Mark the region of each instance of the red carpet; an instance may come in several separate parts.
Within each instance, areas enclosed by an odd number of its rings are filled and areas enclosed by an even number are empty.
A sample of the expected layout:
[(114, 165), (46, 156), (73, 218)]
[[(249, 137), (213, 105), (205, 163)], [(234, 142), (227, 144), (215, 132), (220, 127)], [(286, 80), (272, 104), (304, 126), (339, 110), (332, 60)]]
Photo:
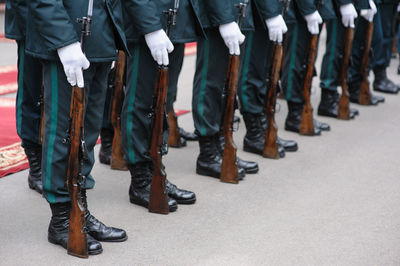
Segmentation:
[(0, 95), (10, 94), (11, 93), (15, 93), (17, 90), (17, 66), (15, 65), (13, 66), (6, 66), (0, 67)]
[(0, 136), (0, 178), (11, 173), (15, 173), (28, 168), (28, 162), (25, 155), (24, 151), (20, 144), (20, 139), (17, 134), (16, 130), (15, 111), (15, 100), (11, 98), (0, 98), (0, 129), (1, 127)]

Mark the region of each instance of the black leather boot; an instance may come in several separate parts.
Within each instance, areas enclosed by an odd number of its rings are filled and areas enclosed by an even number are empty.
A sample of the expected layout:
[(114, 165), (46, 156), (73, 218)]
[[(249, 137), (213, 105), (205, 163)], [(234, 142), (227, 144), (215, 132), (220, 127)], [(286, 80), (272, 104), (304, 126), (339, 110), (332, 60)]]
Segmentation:
[(166, 186), (169, 198), (175, 199), (178, 204), (194, 204), (196, 200), (196, 196), (194, 192), (188, 191), (183, 189), (179, 189), (177, 186), (172, 183), (167, 179), (166, 182)]
[[(258, 172), (259, 170), (258, 164), (255, 162), (251, 161), (247, 161), (242, 159), (238, 156), (237, 157), (237, 165), (239, 168), (243, 168), (246, 174), (254, 174)], [(223, 157), (223, 154), (225, 145), (225, 141), (224, 137), (222, 133), (220, 133), (218, 138), (217, 141), (217, 145), (219, 148), (219, 152), (220, 150), (221, 157)]]
[(198, 135), (193, 132), (193, 133), (188, 132), (183, 129), (184, 128), (179, 127), (178, 130), (179, 128), (179, 133), (182, 138), (188, 141), (197, 141), (198, 139)]
[[(134, 204), (142, 206), (148, 208), (150, 197), (150, 193), (152, 177), (153, 167), (152, 162), (142, 162), (134, 164), (128, 164), (128, 168), (131, 174), (131, 184), (129, 190), (129, 194), (130, 202)], [(168, 198), (169, 212), (173, 212), (177, 210), (178, 206), (176, 200), (170, 197)]]
[(41, 160), (42, 154), (41, 147), (36, 147), (38, 148), (25, 148), (25, 153), (27, 157), (29, 163), (29, 167), (28, 184), (31, 189), (35, 190), (42, 195), (43, 191), (41, 168)]
[(111, 242), (121, 242), (127, 240), (127, 235), (125, 230), (107, 226), (93, 216), (88, 209), (86, 193), (85, 189), (81, 190), (82, 199), (83, 203), (86, 209), (85, 217), (88, 234), (98, 241)]
[[(285, 152), (294, 152), (298, 150), (298, 145), (296, 141), (292, 140), (287, 140), (283, 139), (278, 136), (278, 153), (279, 153), (281, 158), (283, 158), (285, 156)], [(268, 126), (267, 117), (264, 113), (260, 113), (259, 116), (260, 122), (264, 131), (266, 130)]]
[[(243, 113), (243, 119), (245, 123), (246, 129), (246, 134), (244, 138), (243, 145), (243, 149), (244, 151), (261, 155), (263, 154), (265, 138), (265, 131), (267, 127), (267, 122), (266, 117), (264, 113), (256, 114), (247, 113)], [(285, 158), (285, 151), (283, 146), (278, 143), (278, 152), (281, 158)]]
[[(322, 89), (321, 98), (321, 100), (318, 109), (318, 115), (330, 117), (337, 118), (338, 114), (339, 106), (339, 95), (337, 91), (334, 91), (326, 89)], [(350, 108), (350, 119), (353, 119), (357, 114), (358, 116), (358, 110)]]
[[(350, 96), (350, 102), (357, 103), (358, 105), (359, 101), (360, 89), (361, 85), (361, 81), (356, 81), (352, 82), (349, 82), (348, 85), (348, 89)], [(385, 99), (384, 97), (375, 95), (371, 93), (371, 101), (370, 105), (377, 105), (378, 103), (382, 103), (386, 100)]]
[[(301, 117), (302, 119), (303, 104), (301, 103), (297, 103), (288, 101), (288, 114), (285, 123), (285, 130), (294, 132), (299, 133), (300, 131)], [(314, 126), (314, 135), (321, 135), (321, 129), (315, 125)]]
[[(68, 243), (69, 220), (70, 208), (70, 202), (66, 203), (62, 203), (50, 204), (51, 212), (52, 210), (52, 215), (48, 230), (48, 241), (53, 244), (60, 245), (66, 249), (67, 249)], [(102, 245), (89, 234), (87, 234), (88, 254), (90, 255), (94, 255), (102, 253), (103, 249), (102, 250)]]
[(379, 67), (374, 69), (375, 78), (373, 84), (373, 89), (380, 92), (392, 94), (397, 94), (400, 88), (390, 80), (388, 78), (386, 72), (386, 68), (382, 67)]
[(319, 120), (313, 119), (313, 121), (314, 127), (318, 128), (322, 131), (330, 131), (330, 125), (326, 123), (318, 121)]
[[(202, 137), (204, 136), (199, 136), (200, 153), (197, 159), (196, 166), (196, 173), (200, 175), (211, 176), (211, 177), (220, 178), (222, 163), (222, 156), (220, 152), (220, 148), (218, 142), (219, 134), (212, 136)], [(245, 173), (244, 169), (238, 166), (239, 180), (241, 180), (245, 177)]]
[(102, 128), (100, 133), (101, 145), (101, 146), (99, 154), (99, 159), (100, 163), (110, 165), (111, 159), (112, 145), (114, 134), (113, 129), (107, 128)]

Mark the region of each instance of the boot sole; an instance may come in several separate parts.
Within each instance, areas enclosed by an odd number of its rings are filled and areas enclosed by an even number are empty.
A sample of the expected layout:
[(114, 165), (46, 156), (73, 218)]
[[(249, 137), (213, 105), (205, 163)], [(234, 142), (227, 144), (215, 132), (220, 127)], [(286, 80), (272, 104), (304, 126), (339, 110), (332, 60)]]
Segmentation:
[[(48, 235), (48, 242), (52, 243), (53, 244), (58, 245), (64, 248), (65, 249), (67, 249), (67, 247), (65, 247), (54, 238)], [(101, 249), (93, 251), (88, 251), (88, 255), (97, 255), (102, 253), (103, 251), (102, 247)]]
[(178, 204), (186, 205), (190, 205), (195, 203), (196, 202), (196, 198), (184, 200), (179, 200), (175, 198), (170, 196), (172, 198), (176, 200)]
[[(148, 208), (148, 203), (143, 201), (134, 199), (135, 198), (130, 197), (130, 202), (133, 204), (141, 206), (146, 208), (147, 210)], [(177, 210), (178, 206), (177, 205), (175, 206), (169, 206), (169, 212), (175, 212)]]
[[(200, 175), (213, 177), (214, 178), (220, 179), (220, 175), (219, 173), (211, 172), (207, 170), (200, 168), (196, 168), (196, 173)], [(243, 180), (244, 176), (239, 175), (239, 180)]]

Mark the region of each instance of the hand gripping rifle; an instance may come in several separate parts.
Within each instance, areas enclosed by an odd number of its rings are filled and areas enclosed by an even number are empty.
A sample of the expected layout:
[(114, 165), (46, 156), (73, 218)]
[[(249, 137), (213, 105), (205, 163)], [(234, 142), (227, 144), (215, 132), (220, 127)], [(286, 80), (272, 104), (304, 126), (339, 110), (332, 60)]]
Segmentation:
[(350, 27), (346, 27), (345, 34), (344, 54), (343, 58), (343, 62), (341, 68), (340, 77), (340, 81), (342, 89), (342, 93), (339, 101), (338, 114), (337, 118), (345, 120), (350, 120), (349, 94), (347, 84), (348, 69), (350, 61), (351, 52), (352, 44), (354, 36), (354, 29)]
[(371, 50), (371, 44), (373, 32), (373, 22), (368, 21), (367, 24), (365, 35), (365, 41), (363, 54), (361, 64), (361, 68), (362, 80), (360, 88), (359, 100), (359, 104), (362, 105), (370, 105), (371, 103), (371, 95), (369, 86), (368, 73), (368, 68), (369, 58)]
[[(150, 154), (154, 167), (151, 186), (149, 204), (148, 208), (150, 212), (165, 214), (169, 214), (168, 195), (166, 189), (166, 173), (162, 161), (163, 139), (163, 133), (166, 127), (166, 101), (168, 86), (168, 66), (163, 65), (159, 65), (156, 78), (153, 99), (152, 113), (149, 115), (152, 119), (152, 130), (150, 146)], [(166, 32), (168, 36), (172, 27), (176, 25), (176, 18), (179, 6), (179, 0), (175, 0), (174, 6), (175, 7), (163, 12), (168, 16)]]
[(122, 170), (127, 170), (126, 163), (124, 159), (124, 154), (122, 149), (121, 132), (121, 115), (124, 98), (123, 84), (125, 68), (126, 64), (126, 54), (122, 51), (118, 51), (118, 60), (115, 65), (115, 76), (113, 100), (112, 103), (111, 120), (114, 130), (113, 143), (112, 141), (111, 163), (110, 162), (111, 169)]
[[(85, 179), (82, 174), (83, 160), (87, 157), (87, 153), (84, 138), (84, 110), (85, 100), (84, 89), (77, 86), (73, 86), (72, 91), (70, 113), (70, 120), (69, 137), (65, 141), (70, 144), (66, 179), (66, 184), (71, 200), (71, 207), (69, 219), (68, 245), (67, 248), (68, 254), (87, 259), (88, 255), (87, 236), (85, 219), (86, 207), (82, 200), (81, 191), (85, 184)], [(85, 52), (85, 43), (86, 39), (91, 33), (91, 25), (93, 9), (93, 0), (89, 0), (88, 14), (87, 17), (79, 18), (77, 21), (82, 24), (81, 41), (81, 47), (84, 54)]]
[[(275, 112), (276, 100), (278, 91), (278, 84), (282, 67), (283, 59), (283, 43), (275, 42), (273, 48), (272, 55), (273, 53), (272, 64), (269, 80), (269, 88), (265, 100), (265, 113), (267, 117), (267, 121), (268, 125), (265, 134), (263, 157), (275, 159), (281, 158), (278, 151), (278, 138), (277, 133), (278, 129), (275, 120)], [(287, 11), (290, 1), (290, 0), (284, 1), (284, 12)]]
[[(233, 123), (235, 107), (234, 109), (237, 88), (239, 67), (239, 55), (229, 55), (225, 87), (225, 95), (226, 99), (222, 127), (225, 141), (220, 178), (222, 182), (232, 183), (237, 184), (239, 181), (236, 153), (237, 149), (233, 139)], [(237, 22), (240, 28), (241, 21), (245, 17), (247, 12), (248, 0), (245, 0), (244, 3), (240, 3), (235, 7), (239, 8), (239, 13)]]

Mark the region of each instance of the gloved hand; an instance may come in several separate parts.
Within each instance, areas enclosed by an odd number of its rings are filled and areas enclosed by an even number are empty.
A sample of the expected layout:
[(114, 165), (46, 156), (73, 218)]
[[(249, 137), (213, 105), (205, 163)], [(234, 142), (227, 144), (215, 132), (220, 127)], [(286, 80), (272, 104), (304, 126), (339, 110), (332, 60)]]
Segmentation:
[(342, 18), (342, 22), (345, 27), (349, 27), (354, 28), (355, 26), (354, 22), (358, 15), (357, 16), (357, 12), (353, 4), (349, 3), (351, 4), (347, 4), (340, 6), (340, 11)]
[(375, 3), (374, 4), (373, 0), (369, 0), (370, 8), (371, 9), (363, 9), (360, 11), (360, 15), (366, 19), (367, 21), (372, 22), (373, 20), (374, 15), (377, 13), (377, 9)]
[(86, 57), (81, 50), (81, 46), (79, 42), (75, 42), (75, 43), (65, 46), (61, 48), (57, 49), (57, 52), (64, 69), (68, 82), (73, 86), (77, 85), (79, 87), (84, 87), (84, 82), (82, 69), (84, 70), (89, 68), (90, 64)]
[(219, 26), (219, 31), (226, 45), (229, 49), (229, 53), (232, 55), (240, 55), (240, 44), (244, 43), (245, 37), (241, 32), (237, 23), (235, 22), (230, 22), (232, 23), (223, 24)]
[(268, 28), (269, 35), (269, 39), (274, 42), (278, 42), (281, 43), (283, 39), (283, 34), (287, 32), (288, 29), (284, 20), (282, 16), (278, 14), (278, 16), (273, 17), (266, 20), (266, 24)]
[(397, 7), (397, 12), (400, 12), (400, 2)]
[(154, 59), (159, 65), (163, 65), (167, 66), (169, 64), (169, 60), (168, 53), (171, 53), (174, 49), (174, 47), (172, 43), (166, 34), (164, 30), (161, 29), (147, 34), (145, 34), (145, 39), (146, 43), (149, 48)]
[(307, 23), (307, 25), (308, 29), (311, 34), (315, 35), (319, 33), (319, 24), (322, 24), (323, 22), (323, 21), (318, 11), (316, 11), (304, 17)]

